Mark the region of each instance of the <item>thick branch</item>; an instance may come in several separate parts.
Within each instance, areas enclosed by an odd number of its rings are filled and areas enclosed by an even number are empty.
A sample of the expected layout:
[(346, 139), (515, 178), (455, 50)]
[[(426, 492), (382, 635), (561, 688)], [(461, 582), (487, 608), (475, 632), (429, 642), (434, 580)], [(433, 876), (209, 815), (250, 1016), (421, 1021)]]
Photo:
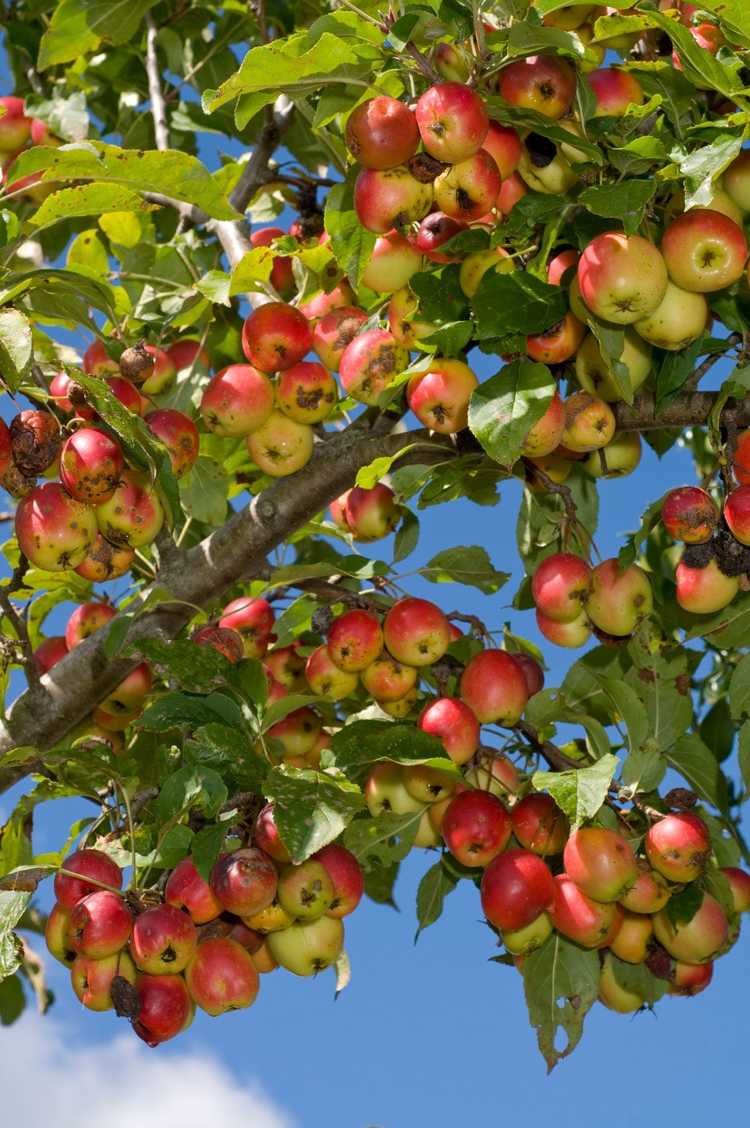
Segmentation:
[(156, 42), (158, 30), (150, 13), (146, 20), (147, 25), (146, 48), (146, 67), (156, 146), (161, 151), (169, 150), (170, 146), (165, 101), (162, 89)]
[[(673, 402), (657, 411), (655, 398), (650, 391), (637, 398), (632, 406), (622, 403), (613, 406), (618, 430), (628, 431), (661, 430), (705, 425), (717, 398), (715, 393), (697, 391), (679, 396)], [(729, 401), (723, 412), (723, 418), (732, 420), (736, 428), (750, 427), (750, 396), (741, 401)]]
[[(144, 638), (174, 638), (194, 613), (194, 607), (213, 604), (232, 583), (262, 573), (269, 552), (351, 485), (359, 469), (381, 455), (393, 455), (417, 442), (423, 447), (428, 443), (437, 458), (450, 458), (454, 452), (450, 443), (440, 437), (430, 439), (426, 432), (382, 433), (381, 428), (393, 425), (381, 419), (369, 432), (356, 424), (317, 446), (311, 462), (300, 472), (277, 482), (256, 497), (249, 506), (194, 548), (175, 552), (162, 568), (155, 584), (172, 592), (175, 602), (165, 603), (135, 619), (124, 645), (136, 644)], [(134, 666), (136, 659), (107, 660), (103, 649), (109, 630), (103, 629), (86, 639), (41, 679), (34, 695), (25, 692), (12, 704), (6, 722), (0, 726), (0, 756), (18, 747), (30, 747), (29, 763), (38, 758), (30, 749), (47, 749), (57, 743), (103, 699)], [(17, 763), (4, 775), (0, 766), (0, 790), (20, 776)], [(128, 606), (128, 612), (136, 612), (150, 592), (147, 588), (139, 601)], [(424, 449), (405, 456), (430, 460)]]

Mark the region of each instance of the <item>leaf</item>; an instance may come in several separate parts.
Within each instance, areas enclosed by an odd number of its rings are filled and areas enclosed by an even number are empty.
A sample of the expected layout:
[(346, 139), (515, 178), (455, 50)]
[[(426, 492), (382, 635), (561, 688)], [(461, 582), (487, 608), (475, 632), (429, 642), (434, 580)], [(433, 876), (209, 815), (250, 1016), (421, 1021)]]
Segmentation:
[(561, 772), (537, 771), (532, 777), (532, 784), (535, 790), (547, 790), (571, 821), (572, 825), (576, 827), (586, 820), (594, 817), (606, 799), (610, 785), (618, 766), (617, 757), (609, 753), (592, 765), (585, 768)]
[(338, 265), (345, 273), (354, 288), (358, 288), (374, 247), (376, 238), (375, 234), (364, 229), (358, 219), (353, 202), (353, 189), (354, 179), (351, 175), (347, 180), (332, 187), (327, 197), (324, 216), (325, 228), (331, 239), (331, 247)]
[(11, 1025), (18, 1019), (25, 1009), (26, 1001), (20, 977), (17, 973), (0, 980), (0, 1025), (7, 1026)]
[(681, 737), (666, 754), (670, 765), (681, 774), (702, 798), (723, 813), (728, 813), (727, 784), (716, 759), (697, 734), (691, 733)]
[(738, 747), (738, 761), (741, 775), (744, 785), (746, 793), (750, 793), (750, 721), (746, 721), (742, 726), (739, 732)]
[(699, 726), (699, 734), (703, 742), (710, 750), (718, 762), (722, 762), (730, 756), (734, 745), (735, 729), (733, 724), (729, 705), (725, 698), (720, 698), (708, 711), (702, 719)]
[(394, 539), (393, 564), (399, 563), (408, 557), (414, 550), (419, 542), (420, 528), (419, 520), (410, 508), (405, 507), (402, 511), (402, 518)]
[(154, 0), (63, 0), (54, 10), (49, 25), (43, 34), (39, 49), (38, 68), (42, 70), (54, 65), (71, 62), (95, 50), (103, 39), (115, 44), (125, 43), (134, 36), (145, 14), (154, 4)]
[(254, 749), (252, 744), (246, 736), (225, 724), (213, 722), (197, 728), (185, 743), (183, 750), (186, 761), (191, 764), (196, 764), (213, 769), (227, 779), (231, 779), (239, 790), (261, 792), (268, 769), (268, 764)]
[(473, 301), (478, 340), (489, 340), (513, 333), (538, 335), (562, 321), (567, 311), (567, 299), (563, 288), (551, 285), (521, 270), (505, 274), (488, 271), (483, 277)]
[(685, 179), (685, 209), (709, 206), (716, 189), (715, 181), (740, 152), (744, 141), (741, 136), (720, 136), (709, 144), (698, 149), (689, 150), (677, 145), (669, 156), (677, 164), (682, 175)]
[(31, 326), (25, 315), (17, 309), (0, 309), (0, 378), (7, 389), (14, 393), (23, 381), (30, 369), (33, 355), (32, 335)]
[(626, 963), (610, 952), (608, 956), (613, 974), (620, 987), (639, 996), (646, 1005), (652, 1005), (664, 996), (667, 990), (667, 981), (656, 977), (649, 969), (645, 963), (639, 964)]
[(153, 664), (162, 676), (177, 687), (196, 693), (207, 694), (229, 680), (232, 667), (228, 660), (211, 647), (198, 645), (188, 639), (176, 639), (165, 642), (155, 638), (140, 640), (125, 652), (130, 656), (139, 655)]
[(191, 809), (198, 809), (208, 817), (213, 817), (226, 799), (228, 794), (226, 786), (218, 772), (201, 765), (191, 764), (180, 768), (165, 779), (153, 806), (154, 813), (161, 823), (174, 819)]
[(22, 948), (18, 938), (13, 931), (23, 915), (30, 900), (32, 893), (19, 891), (14, 892), (2, 891), (0, 895), (0, 981), (13, 973), (20, 965), (22, 953)]
[(154, 702), (134, 723), (136, 728), (152, 732), (163, 732), (173, 728), (187, 727), (191, 729), (215, 722), (227, 722), (235, 724), (238, 728), (242, 728), (242, 715), (238, 706), (226, 696), (219, 694), (212, 694), (207, 697), (190, 696), (182, 693), (170, 693)]
[(665, 353), (657, 370), (656, 375), (655, 397), (657, 411), (661, 411), (672, 402), (689, 380), (695, 369), (697, 358), (705, 352), (704, 342), (705, 338), (702, 336), (686, 348)]
[(88, 140), (69, 144), (57, 148), (37, 147), (27, 150), (15, 161), (9, 174), (14, 180), (38, 171), (43, 171), (42, 181), (88, 180), (127, 186), (138, 192), (153, 192), (197, 206), (214, 219), (231, 220), (241, 218), (229, 204), (218, 182), (195, 156), (174, 150), (161, 151), (125, 149), (98, 141)]
[(469, 406), (469, 427), (484, 449), (501, 466), (510, 467), (519, 457), (530, 429), (545, 413), (555, 393), (556, 385), (547, 366), (519, 359), (506, 366), (474, 390)]
[(616, 219), (622, 223), (626, 234), (634, 234), (642, 222), (648, 205), (656, 192), (656, 180), (646, 180), (630, 179), (617, 184), (587, 187), (578, 198), (578, 202), (584, 205), (589, 211), (598, 216)]
[(362, 720), (347, 724), (332, 736), (331, 745), (336, 766), (352, 779), (358, 780), (369, 771), (373, 764), (385, 760), (408, 764), (428, 764), (450, 773), (456, 770), (439, 739), (410, 725), (376, 720)]
[(729, 702), (732, 719), (741, 721), (750, 711), (750, 655), (745, 655), (733, 670), (729, 686)]
[(415, 943), (423, 930), (438, 920), (442, 913), (445, 898), (457, 885), (456, 879), (446, 870), (441, 860), (432, 866), (422, 877), (419, 884), (416, 897), (416, 907), (418, 926), (415, 938)]
[(347, 828), (344, 834), (343, 843), (355, 855), (362, 866), (367, 870), (374, 866), (389, 866), (404, 859), (412, 848), (423, 812), (423, 810), (402, 815), (391, 813), (383, 813), (375, 818), (369, 817), (354, 820)]
[(627, 728), (630, 750), (634, 751), (641, 745), (648, 735), (649, 727), (647, 718), (643, 710), (642, 704), (634, 690), (625, 682), (617, 678), (603, 676), (598, 679), (599, 683)]
[(400, 870), (400, 863), (396, 862), (386, 865), (373, 862), (364, 874), (366, 895), (377, 904), (381, 904), (396, 908), (396, 904), (393, 897), (394, 886)]
[[(525, 958), (522, 969), (526, 999), (531, 1025), (535, 1028), (539, 1047), (551, 1071), (557, 1063), (573, 1051), (581, 1039), (585, 1017), (598, 996), (600, 967), (598, 953), (584, 950), (557, 934), (553, 934), (546, 944)], [(566, 1043), (562, 1048), (558, 1048), (560, 1030), (566, 1035)]]
[(649, 11), (648, 17), (652, 23), (668, 35), (678, 52), (685, 77), (700, 87), (713, 89), (729, 97), (743, 92), (743, 84), (740, 78), (725, 67), (708, 51), (698, 45), (691, 35), (689, 29), (676, 20), (668, 17), (664, 12)]
[(190, 855), (198, 871), (204, 880), (208, 881), (212, 869), (218, 858), (222, 848), (226, 832), (225, 827), (220, 824), (215, 824), (202, 827), (193, 837), (191, 842)]
[(673, 926), (689, 923), (700, 908), (702, 903), (704, 894), (702, 888), (695, 882), (690, 882), (680, 890), (672, 894), (666, 906), (667, 915)]
[(508, 573), (497, 571), (492, 564), (486, 550), (479, 546), (463, 546), (441, 551), (418, 570), (425, 578), (435, 583), (453, 582), (475, 587), (485, 594), (495, 594), (510, 578)]
[(264, 789), (267, 797), (274, 800), (274, 819), (282, 839), (295, 863), (299, 863), (338, 838), (356, 814), (364, 808), (364, 800), (359, 789), (347, 781), (310, 770), (303, 770), (286, 767), (273, 769), (267, 778)]

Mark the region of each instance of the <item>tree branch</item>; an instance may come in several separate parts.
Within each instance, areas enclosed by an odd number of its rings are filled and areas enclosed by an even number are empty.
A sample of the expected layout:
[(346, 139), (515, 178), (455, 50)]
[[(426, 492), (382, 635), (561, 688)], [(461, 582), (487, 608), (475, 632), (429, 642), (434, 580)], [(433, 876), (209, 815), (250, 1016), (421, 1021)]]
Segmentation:
[(165, 151), (169, 149), (170, 145), (166, 111), (166, 105), (162, 89), (156, 42), (158, 30), (150, 13), (146, 17), (147, 30), (146, 41), (146, 67), (152, 115), (156, 145), (158, 150)]

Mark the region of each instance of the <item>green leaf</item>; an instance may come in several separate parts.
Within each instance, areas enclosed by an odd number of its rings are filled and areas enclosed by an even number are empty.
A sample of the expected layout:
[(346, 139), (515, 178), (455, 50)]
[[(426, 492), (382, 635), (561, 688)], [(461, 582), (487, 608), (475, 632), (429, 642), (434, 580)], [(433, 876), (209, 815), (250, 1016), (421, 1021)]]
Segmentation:
[(701, 797), (723, 813), (728, 813), (727, 784), (716, 759), (697, 734), (690, 733), (681, 737), (666, 754), (670, 765), (681, 774)]
[(685, 180), (685, 209), (708, 206), (716, 189), (715, 181), (740, 152), (743, 145), (743, 136), (727, 136), (721, 135), (709, 144), (698, 149), (689, 150), (679, 145), (670, 153), (670, 158), (677, 164), (681, 173)]
[(703, 889), (695, 882), (690, 882), (680, 890), (672, 894), (666, 906), (667, 915), (674, 926), (689, 923), (700, 908), (703, 900)]
[(117, 45), (125, 43), (134, 36), (145, 14), (154, 4), (154, 0), (63, 0), (54, 10), (49, 24), (42, 37), (37, 65), (40, 71), (58, 64), (71, 62), (95, 50), (103, 39)]
[(699, 726), (699, 734), (704, 744), (710, 749), (717, 761), (722, 762), (730, 756), (734, 745), (735, 731), (729, 706), (725, 698), (720, 698), (709, 710), (702, 719)]
[(609, 753), (589, 767), (561, 772), (537, 771), (532, 778), (532, 784), (535, 789), (548, 791), (571, 821), (574, 827), (595, 816), (606, 799), (610, 785), (618, 766), (617, 757)]
[(221, 852), (226, 832), (225, 828), (220, 824), (203, 826), (192, 838), (190, 853), (192, 859), (200, 875), (207, 881), (211, 871)]
[(469, 407), (469, 427), (486, 452), (503, 467), (510, 467), (520, 457), (524, 442), (531, 428), (545, 413), (555, 393), (556, 385), (547, 366), (529, 361), (519, 359), (506, 366), (476, 389), (472, 395)]
[(733, 670), (729, 686), (729, 701), (732, 719), (741, 720), (750, 713), (750, 655), (745, 655)]
[(400, 862), (384, 865), (373, 862), (364, 874), (366, 895), (377, 904), (381, 904), (396, 908), (393, 892), (400, 868)]
[(639, 996), (648, 1005), (652, 1005), (664, 996), (668, 985), (666, 980), (658, 978), (651, 972), (645, 964), (633, 964), (624, 962), (610, 952), (608, 956), (614, 976), (620, 987)]
[(0, 1025), (8, 1026), (14, 1023), (24, 1011), (26, 1005), (26, 1001), (20, 977), (17, 973), (0, 980)]
[(229, 680), (232, 667), (228, 660), (211, 647), (198, 645), (188, 639), (177, 639), (165, 642), (155, 638), (140, 640), (126, 651), (128, 655), (139, 655), (150, 662), (167, 681), (192, 692), (207, 694)]
[(246, 736), (225, 724), (214, 722), (198, 727), (184, 745), (184, 756), (188, 763), (210, 768), (233, 782), (239, 790), (261, 792), (268, 769), (268, 764), (254, 749), (252, 743)]
[(10, 174), (14, 180), (38, 171), (43, 171), (42, 181), (88, 180), (127, 186), (138, 192), (153, 192), (197, 206), (214, 219), (225, 220), (239, 219), (239, 215), (229, 204), (218, 182), (198, 159), (186, 153), (173, 150), (166, 151), (125, 149), (98, 141), (88, 140), (55, 148), (37, 147), (25, 151), (14, 163)]
[(746, 793), (750, 794), (750, 721), (746, 721), (742, 726), (739, 732), (738, 745), (738, 759), (740, 771)]
[(17, 969), (21, 962), (22, 950), (20, 941), (13, 930), (21, 919), (31, 898), (31, 893), (18, 891), (14, 892), (1, 891), (0, 896), (0, 981), (10, 975)]
[(422, 931), (438, 920), (442, 913), (445, 897), (454, 890), (457, 884), (456, 880), (439, 861), (432, 866), (422, 877), (417, 890), (416, 901), (416, 907), (418, 926), (415, 938), (415, 943)]
[(325, 228), (331, 239), (331, 246), (337, 263), (346, 274), (353, 287), (358, 288), (375, 244), (376, 236), (363, 228), (354, 209), (353, 196), (354, 177), (350, 176), (347, 180), (332, 187), (327, 197), (324, 216)]
[(200, 765), (186, 765), (167, 777), (153, 806), (154, 812), (160, 822), (164, 823), (193, 808), (200, 810), (208, 817), (214, 816), (227, 797), (227, 789), (218, 772)]
[(389, 721), (361, 720), (346, 725), (332, 736), (331, 745), (336, 765), (350, 778), (358, 780), (368, 773), (373, 764), (385, 760), (408, 764), (428, 764), (449, 773), (457, 771), (439, 739), (416, 728), (412, 725), (395, 723)]
[(267, 778), (264, 789), (267, 796), (274, 801), (274, 819), (282, 839), (295, 863), (299, 863), (338, 838), (358, 812), (364, 808), (364, 800), (359, 789), (347, 781), (313, 771), (286, 767), (273, 769)]
[[(540, 949), (525, 958), (522, 970), (525, 994), (531, 1025), (535, 1028), (539, 1047), (551, 1071), (557, 1063), (573, 1051), (581, 1039), (585, 1017), (598, 996), (600, 967), (598, 953), (584, 950), (556, 933)], [(566, 1044), (560, 1048), (559, 1041), (560, 1031), (566, 1036)]]
[(646, 209), (656, 191), (656, 180), (646, 180), (630, 179), (617, 184), (588, 187), (580, 195), (577, 200), (595, 215), (619, 220), (628, 234), (634, 234), (644, 219)]
[(435, 555), (428, 563), (419, 569), (420, 574), (432, 582), (437, 583), (453, 582), (475, 587), (485, 594), (495, 594), (510, 578), (508, 573), (500, 572), (495, 569), (485, 549), (477, 545), (458, 547), (444, 550)]
[(575, 148), (584, 152), (591, 161), (600, 165), (604, 163), (604, 157), (599, 146), (587, 139), (572, 134), (557, 122), (539, 112), (514, 106), (499, 97), (489, 96), (485, 100), (490, 117), (503, 124), (512, 126), (524, 134), (528, 131), (539, 134), (559, 144), (570, 144), (574, 142)]
[(394, 547), (393, 564), (399, 563), (408, 557), (417, 546), (419, 542), (420, 528), (419, 520), (410, 508), (403, 508), (402, 513), (402, 518), (394, 539)]
[(234, 723), (238, 728), (242, 728), (242, 715), (238, 706), (226, 696), (219, 694), (212, 694), (207, 697), (191, 696), (180, 693), (170, 693), (154, 702), (134, 723), (136, 727), (145, 731), (160, 732), (183, 727), (193, 728), (217, 722)]
[(704, 337), (703, 336), (684, 349), (665, 353), (656, 372), (655, 393), (657, 411), (661, 411), (672, 402), (689, 380), (695, 369), (697, 358), (705, 351), (704, 344)]
[(389, 866), (404, 859), (412, 848), (423, 812), (423, 810), (402, 815), (391, 813), (383, 813), (375, 818), (369, 817), (354, 820), (346, 829), (343, 840), (344, 845), (356, 856), (362, 866), (367, 870), (373, 867)]
[(567, 299), (563, 288), (551, 285), (521, 270), (505, 274), (488, 271), (483, 277), (473, 301), (478, 341), (491, 340), (511, 333), (532, 334), (538, 335), (562, 321), (567, 311)]
[(20, 310), (6, 308), (0, 310), (0, 378), (7, 389), (14, 393), (23, 381), (30, 369), (33, 356), (32, 333), (31, 326), (25, 315)]
[(685, 77), (698, 86), (715, 90), (729, 97), (743, 93), (744, 89), (742, 81), (708, 51), (698, 45), (691, 35), (689, 29), (676, 20), (661, 12), (650, 11), (648, 15), (649, 20), (669, 36), (678, 52)]

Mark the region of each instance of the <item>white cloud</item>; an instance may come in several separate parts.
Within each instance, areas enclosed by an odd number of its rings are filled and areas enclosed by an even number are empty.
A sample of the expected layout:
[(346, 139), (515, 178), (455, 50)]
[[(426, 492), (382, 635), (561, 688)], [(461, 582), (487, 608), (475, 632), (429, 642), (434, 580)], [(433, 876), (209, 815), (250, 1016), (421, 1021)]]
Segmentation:
[(234, 1124), (257, 1128), (293, 1128), (293, 1120), (267, 1097), (256, 1083), (242, 1084), (216, 1058), (190, 1052), (158, 1057), (159, 1050), (148, 1051), (133, 1037), (119, 1035), (107, 1043), (96, 1045), (81, 1043), (71, 1029), (52, 1020), (28, 1017), (0, 1033), (0, 1119), (3, 1124), (35, 1128), (82, 1128), (98, 1124), (113, 1128), (201, 1128), (211, 1124)]

